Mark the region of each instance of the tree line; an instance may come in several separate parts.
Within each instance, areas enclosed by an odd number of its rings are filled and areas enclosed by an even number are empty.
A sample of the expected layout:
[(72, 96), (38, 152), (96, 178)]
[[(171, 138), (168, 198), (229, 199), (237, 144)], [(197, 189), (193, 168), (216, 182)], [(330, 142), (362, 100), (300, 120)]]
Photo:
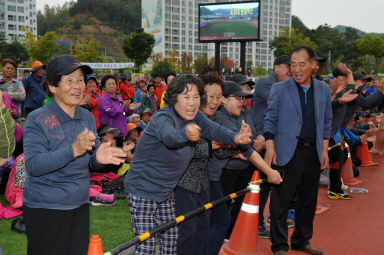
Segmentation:
[[(57, 32), (58, 28), (68, 25), (69, 19), (79, 13), (82, 13), (96, 18), (105, 24), (115, 28), (119, 31), (125, 34), (132, 32), (141, 25), (141, 11), (141, 0), (109, 0), (105, 1), (95, 0), (86, 0), (76, 1), (67, 2), (61, 6), (56, 6), (50, 7), (45, 4), (43, 11), (38, 10), (37, 15), (38, 35), (43, 35), (48, 32), (53, 31)], [(76, 28), (80, 24), (76, 24), (77, 20), (72, 21), (72, 26)]]
[(384, 66), (382, 60), (384, 56), (384, 35), (380, 34), (366, 34), (352, 27), (344, 27), (343, 32), (326, 24), (318, 26), (316, 29), (310, 29), (305, 26), (298, 17), (292, 15), (292, 28), (283, 28), (279, 37), (275, 37), (270, 43), (270, 46), (274, 51), (275, 56), (289, 54), (292, 49), (299, 45), (307, 45), (312, 47), (316, 51), (317, 55), (328, 59), (321, 70), (323, 74), (328, 73), (337, 63), (342, 62), (347, 64), (352, 70), (356, 70), (367, 73), (373, 73), (384, 72)]
[[(95, 0), (84, 0), (76, 2), (68, 2), (62, 6), (50, 7), (46, 5), (43, 12), (38, 11), (38, 26), (39, 36), (36, 40), (31, 32), (27, 32), (24, 39), (10, 43), (6, 42), (5, 35), (0, 33), (0, 50), (1, 58), (14, 58), (18, 64), (23, 63), (28, 67), (35, 59), (47, 63), (51, 57), (63, 54), (72, 54), (84, 62), (105, 62), (109, 60), (98, 51), (100, 44), (92, 35), (87, 35), (66, 45), (61, 45), (55, 31), (67, 21), (76, 13), (87, 13), (111, 24), (120, 20), (120, 28), (125, 31), (120, 39), (122, 49), (129, 60), (134, 62), (137, 69), (150, 58), (156, 73), (166, 73), (170, 71), (203, 73), (213, 69), (214, 59), (207, 60), (207, 56), (193, 57), (186, 52), (171, 51), (170, 56), (166, 57), (155, 55), (151, 57), (154, 40), (153, 36), (147, 33), (139, 25), (129, 22), (133, 19), (138, 23), (140, 12), (131, 13), (133, 7), (140, 8), (140, 0), (129, 1), (129, 7), (126, 1), (118, 0), (99, 1)], [(295, 47), (299, 45), (307, 45), (313, 48), (319, 56), (327, 58), (327, 61), (320, 70), (322, 74), (326, 74), (339, 62), (345, 63), (353, 70), (368, 73), (384, 72), (384, 64), (382, 60), (384, 56), (384, 36), (375, 34), (365, 34), (355, 28), (347, 27), (342, 31), (325, 24), (319, 26), (315, 29), (308, 29), (297, 16), (292, 16), (292, 28), (283, 28), (280, 32), (280, 36), (276, 37), (270, 42), (270, 46), (276, 56), (287, 54)], [(247, 60), (246, 68), (254, 75), (265, 75), (269, 71), (262, 67), (254, 67), (252, 61)], [(229, 70), (235, 65), (232, 59), (220, 59), (221, 69)], [(106, 18), (107, 13), (114, 18)], [(119, 10), (115, 9), (119, 6)]]

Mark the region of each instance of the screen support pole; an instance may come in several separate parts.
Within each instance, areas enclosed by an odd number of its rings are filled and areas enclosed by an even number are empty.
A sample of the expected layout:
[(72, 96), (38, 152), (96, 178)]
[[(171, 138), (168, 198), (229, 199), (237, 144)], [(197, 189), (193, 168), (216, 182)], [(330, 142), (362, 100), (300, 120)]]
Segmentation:
[(245, 74), (245, 47), (246, 43), (247, 42), (244, 41), (240, 42), (240, 67), (242, 68), (240, 73), (243, 74)]
[(215, 42), (215, 71), (217, 71), (219, 75), (220, 73), (220, 42)]

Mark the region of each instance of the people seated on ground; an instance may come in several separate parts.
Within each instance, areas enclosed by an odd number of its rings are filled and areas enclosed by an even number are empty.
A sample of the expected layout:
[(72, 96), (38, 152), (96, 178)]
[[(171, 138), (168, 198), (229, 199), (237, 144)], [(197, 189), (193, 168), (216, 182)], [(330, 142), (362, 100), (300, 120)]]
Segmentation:
[(124, 149), (127, 153), (126, 163), (127, 162), (131, 162), (133, 158), (135, 147), (139, 137), (139, 131), (138, 133), (139, 128), (133, 123), (128, 123), (128, 133), (125, 139), (125, 146), (128, 146)]
[[(3, 137), (0, 140), (0, 183), (1, 183), (3, 175), (9, 172), (12, 167), (14, 160), (12, 154), (15, 148), (15, 121), (12, 117), (3, 101), (3, 93), (0, 89), (0, 137)], [(8, 208), (1, 205), (0, 202), (0, 219), (5, 218), (10, 218), (20, 216), (22, 213), (22, 211), (12, 208)]]
[(372, 117), (371, 116), (369, 112), (357, 110), (355, 113), (354, 118), (353, 120), (355, 121), (354, 125), (351, 129), (351, 130), (354, 134), (359, 135), (363, 134), (372, 127), (372, 128), (375, 127), (373, 123), (368, 122), (368, 118)]
[[(115, 137), (119, 135), (121, 132), (119, 129), (111, 127), (105, 124), (101, 124), (97, 130), (101, 142), (104, 143), (110, 142), (112, 147), (117, 147)], [(112, 172), (117, 173), (118, 169), (120, 168), (121, 164), (119, 165), (109, 164), (100, 169), (97, 170), (97, 172), (101, 172), (105, 173), (108, 172)]]
[(141, 123), (140, 115), (138, 114), (132, 114), (132, 115), (128, 117), (128, 123), (133, 123), (139, 128), (140, 128), (138, 131), (139, 131), (139, 134), (142, 130), (141, 129)]
[(375, 92), (376, 90), (376, 88), (374, 86), (372, 80), (371, 82), (367, 82), (367, 83), (364, 89), (365, 90), (365, 94), (363, 94), (367, 96)]
[[(9, 174), (8, 180), (5, 192), (5, 196), (6, 200), (10, 203), (10, 207), (21, 210), (23, 205), (22, 196), (26, 175), (24, 157), (24, 153), (23, 153), (17, 157), (14, 162), (12, 168), (11, 172)], [(12, 221), (11, 226), (11, 230), (12, 230), (18, 233), (25, 233), (25, 224), (23, 218), (17, 218)]]
[[(104, 166), (96, 171), (91, 173), (90, 177), (91, 183), (100, 185), (104, 188), (103, 191), (109, 193), (115, 194), (115, 199), (121, 198), (125, 198), (123, 190), (124, 190), (123, 183), (123, 176), (121, 179), (120, 177), (125, 174), (129, 167), (130, 166), (125, 163), (129, 163), (131, 159), (131, 150), (134, 148), (135, 144), (128, 145), (124, 142), (123, 150), (125, 153), (125, 162), (118, 165), (109, 164)], [(102, 143), (111, 143), (111, 147), (116, 147), (116, 143), (115, 136), (120, 135), (120, 130), (111, 127), (107, 125), (101, 125), (97, 131), (99, 136)], [(100, 198), (95, 199), (103, 199), (103, 194)], [(108, 199), (107, 202), (111, 202)]]
[(155, 113), (157, 110), (156, 101), (157, 103), (157, 97), (155, 94), (156, 90), (156, 86), (153, 84), (149, 84), (147, 87), (147, 93), (141, 97), (141, 108), (143, 112), (147, 109), (150, 109), (152, 113)]
[(127, 135), (127, 120), (125, 114), (125, 109), (129, 107), (129, 102), (123, 102), (122, 98), (116, 95), (115, 91), (116, 89), (116, 79), (112, 75), (107, 75), (102, 78), (100, 86), (104, 93), (100, 98), (97, 106), (99, 113), (99, 117), (100, 125), (106, 124), (112, 127), (120, 130), (120, 134), (115, 137), (116, 141), (117, 147), (123, 147), (123, 137)]
[[(356, 87), (355, 83), (351, 84), (348, 83), (345, 90), (340, 93), (344, 93), (352, 89), (352, 94), (358, 94), (356, 99), (346, 104), (346, 107), (343, 122), (342, 120), (341, 126), (345, 127), (353, 117), (356, 110), (360, 107), (366, 109), (370, 109), (379, 105), (383, 103), (384, 100), (383, 87), (379, 87), (376, 91), (368, 96), (364, 97), (359, 93), (356, 92)], [(332, 72), (335, 79), (340, 81), (346, 83), (346, 74), (342, 73), (339, 66), (334, 68)]]
[(356, 178), (359, 174), (359, 170), (357, 167), (361, 165), (361, 160), (357, 155), (358, 146), (362, 144), (367, 142), (369, 138), (374, 137), (379, 132), (379, 128), (372, 128), (361, 134), (360, 135), (353, 133), (352, 129), (355, 123), (354, 119), (353, 120), (352, 118), (346, 127), (343, 131), (344, 138), (348, 145), (350, 150), (350, 153), (353, 164), (354, 175)]
[(152, 111), (148, 108), (144, 110), (143, 111), (141, 115), (141, 127), (142, 131), (146, 130), (144, 129), (149, 125), (150, 119), (151, 121)]
[[(331, 135), (329, 143), (329, 147), (333, 146), (341, 141), (343, 143), (343, 137), (339, 138), (334, 136), (339, 133), (342, 128), (341, 127), (342, 121), (344, 120), (346, 108), (348, 103), (356, 99), (358, 95), (356, 94), (351, 94), (353, 89), (350, 89), (346, 92), (347, 83), (352, 88), (354, 87), (354, 82), (352, 73), (345, 64), (340, 63), (337, 68), (337, 78), (330, 81), (331, 96), (332, 102), (332, 116)], [(344, 200), (351, 199), (351, 196), (342, 189), (341, 175), (344, 163), (347, 159), (347, 151), (343, 144), (341, 146), (337, 146), (328, 152), (329, 158), (329, 169), (330, 167), (329, 177), (328, 197), (331, 199), (342, 199)]]

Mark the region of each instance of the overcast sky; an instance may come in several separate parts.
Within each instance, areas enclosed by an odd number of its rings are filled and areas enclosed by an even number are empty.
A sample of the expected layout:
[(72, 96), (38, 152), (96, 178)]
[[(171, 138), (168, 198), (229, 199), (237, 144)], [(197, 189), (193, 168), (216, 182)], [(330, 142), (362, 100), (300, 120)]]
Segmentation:
[[(298, 16), (306, 26), (312, 29), (317, 28), (318, 26), (326, 23), (333, 27), (337, 25), (342, 25), (354, 27), (366, 32), (375, 32), (384, 33), (384, 19), (383, 15), (384, 11), (384, 0), (292, 0), (292, 14)], [(37, 8), (42, 9), (45, 4), (51, 6), (64, 4), (67, 0), (37, 0)]]
[(384, 7), (384, 0), (292, 0), (292, 14), (298, 16), (306, 26), (312, 29), (317, 28), (318, 26), (326, 23), (333, 27), (337, 25), (342, 25), (354, 27), (368, 33), (375, 32), (384, 33), (384, 19), (383, 15)]

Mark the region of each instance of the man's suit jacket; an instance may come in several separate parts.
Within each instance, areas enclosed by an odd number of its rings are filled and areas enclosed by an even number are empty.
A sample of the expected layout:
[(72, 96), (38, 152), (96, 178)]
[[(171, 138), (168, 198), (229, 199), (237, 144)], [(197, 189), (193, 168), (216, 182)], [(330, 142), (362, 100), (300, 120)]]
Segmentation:
[[(297, 86), (293, 77), (288, 80), (273, 84), (268, 100), (268, 107), (266, 111), (266, 115), (264, 121), (264, 133), (270, 133), (275, 134), (274, 143), (276, 154), (276, 161), (277, 165), (282, 166), (286, 165), (291, 159), (294, 154), (296, 148), (302, 125), (302, 114), (299, 94)], [(322, 155), (322, 144), (324, 139), (329, 139), (331, 134), (332, 113), (330, 87), (327, 85), (313, 78), (312, 85), (314, 89), (314, 101), (316, 128), (316, 146), (319, 160), (321, 161)]]

